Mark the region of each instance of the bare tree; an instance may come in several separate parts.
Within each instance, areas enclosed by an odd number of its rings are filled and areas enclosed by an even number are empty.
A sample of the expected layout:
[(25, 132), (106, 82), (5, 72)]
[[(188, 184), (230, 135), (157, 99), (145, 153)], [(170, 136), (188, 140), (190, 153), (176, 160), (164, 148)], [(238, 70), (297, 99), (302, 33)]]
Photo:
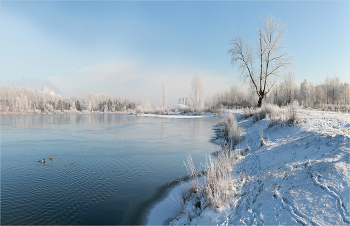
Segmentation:
[(163, 108), (166, 108), (167, 102), (167, 93), (165, 81), (163, 81), (162, 86), (162, 102)]
[(280, 75), (280, 69), (291, 66), (292, 57), (289, 53), (285, 52), (285, 47), (282, 43), (283, 39), (285, 38), (286, 26), (272, 16), (266, 18), (265, 23), (258, 29), (259, 37), (259, 41), (255, 53), (249, 43), (246, 44), (240, 36), (235, 37), (231, 42), (232, 47), (228, 52), (231, 56), (231, 63), (233, 66), (238, 62), (244, 81), (249, 80), (259, 98), (258, 102), (259, 109), (262, 105), (264, 97), (270, 92), (276, 81), (271, 78), (271, 77)]

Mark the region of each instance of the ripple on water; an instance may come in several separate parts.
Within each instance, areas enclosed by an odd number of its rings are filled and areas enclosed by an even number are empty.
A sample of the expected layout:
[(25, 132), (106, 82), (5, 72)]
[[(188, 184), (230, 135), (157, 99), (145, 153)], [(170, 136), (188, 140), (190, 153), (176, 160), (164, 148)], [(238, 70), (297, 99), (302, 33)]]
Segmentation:
[[(82, 213), (91, 206), (102, 202), (118, 191), (118, 186), (139, 176), (138, 171), (133, 168), (133, 163), (128, 162), (109, 156), (100, 156), (93, 158), (68, 159), (62, 158), (55, 158), (52, 161), (48, 160), (45, 164), (33, 161), (29, 161), (24, 164), (27, 166), (22, 166), (17, 162), (13, 162), (17, 166), (11, 165), (2, 166), (2, 172), (8, 172), (2, 175), (2, 217), (1, 215), (2, 224), (79, 224), (79, 220), (75, 217)], [(127, 175), (124, 170), (128, 170)]]

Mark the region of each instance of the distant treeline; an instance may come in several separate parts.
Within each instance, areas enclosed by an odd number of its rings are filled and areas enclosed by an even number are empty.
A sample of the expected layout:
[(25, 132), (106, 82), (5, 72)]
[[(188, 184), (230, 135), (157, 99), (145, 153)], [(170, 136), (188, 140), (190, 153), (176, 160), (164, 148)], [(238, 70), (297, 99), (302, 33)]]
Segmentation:
[[(166, 113), (169, 109), (156, 107), (152, 107), (149, 103), (141, 99), (132, 101), (124, 98), (115, 98), (107, 94), (101, 94), (89, 93), (85, 99), (74, 97), (62, 97), (51, 92), (46, 91), (35, 91), (26, 87), (13, 87), (6, 85), (2, 85), (0, 101), (1, 112), (38, 113), (55, 113), (94, 112), (123, 112), (134, 111), (142, 113), (143, 111)], [(340, 81), (339, 77), (331, 77), (327, 76), (324, 83), (313, 85), (306, 78), (299, 86), (295, 82), (295, 77), (293, 72), (285, 75), (281, 81), (274, 86), (270, 93), (265, 98), (264, 102), (283, 106), (297, 101), (300, 106), (333, 110), (342, 109), (349, 109), (350, 95), (350, 90), (349, 83)], [(204, 97), (203, 92), (198, 92), (202, 86), (202, 82), (192, 83), (192, 92), (200, 95), (191, 95), (190, 105), (181, 111), (195, 111), (199, 112), (208, 111), (215, 112), (219, 109), (226, 108), (249, 108), (256, 107), (258, 98), (253, 89), (243, 90), (239, 87), (235, 85), (231, 86), (230, 90), (223, 91), (211, 96)]]
[(55, 113), (87, 112), (126, 112), (130, 110), (135, 110), (138, 105), (146, 108), (150, 105), (143, 100), (139, 99), (132, 101), (122, 98), (114, 98), (110, 95), (106, 94), (99, 94), (89, 93), (85, 100), (77, 97), (63, 97), (47, 92), (37, 92), (27, 87), (13, 87), (6, 85), (1, 85), (1, 112), (41, 113), (43, 112), (50, 113)]

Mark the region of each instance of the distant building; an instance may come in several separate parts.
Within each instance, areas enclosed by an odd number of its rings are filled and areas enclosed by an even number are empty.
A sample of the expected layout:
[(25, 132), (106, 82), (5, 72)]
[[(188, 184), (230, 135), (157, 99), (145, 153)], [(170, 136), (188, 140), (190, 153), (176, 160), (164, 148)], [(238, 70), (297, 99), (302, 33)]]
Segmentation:
[(178, 104), (180, 104), (188, 106), (189, 104), (189, 98), (187, 97), (185, 98), (181, 98), (178, 100)]

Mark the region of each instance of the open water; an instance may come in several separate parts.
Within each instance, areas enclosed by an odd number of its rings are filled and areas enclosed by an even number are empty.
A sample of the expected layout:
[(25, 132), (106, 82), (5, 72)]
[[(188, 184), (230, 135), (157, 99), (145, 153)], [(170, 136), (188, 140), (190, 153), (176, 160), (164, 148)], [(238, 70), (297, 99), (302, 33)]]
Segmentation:
[[(176, 180), (187, 175), (186, 169), (183, 163), (187, 156), (191, 155), (197, 167), (205, 161), (206, 156), (218, 148), (209, 141), (214, 135), (212, 128), (220, 119), (216, 117), (190, 118), (166, 118), (139, 116), (132, 116), (120, 114), (94, 114), (90, 115), (1, 115), (1, 225), (47, 225), (51, 224), (62, 225), (68, 224), (99, 225), (142, 224), (146, 223), (147, 210), (157, 201)], [(38, 162), (45, 158), (45, 163)], [(53, 160), (49, 160), (49, 156), (53, 156)]]

